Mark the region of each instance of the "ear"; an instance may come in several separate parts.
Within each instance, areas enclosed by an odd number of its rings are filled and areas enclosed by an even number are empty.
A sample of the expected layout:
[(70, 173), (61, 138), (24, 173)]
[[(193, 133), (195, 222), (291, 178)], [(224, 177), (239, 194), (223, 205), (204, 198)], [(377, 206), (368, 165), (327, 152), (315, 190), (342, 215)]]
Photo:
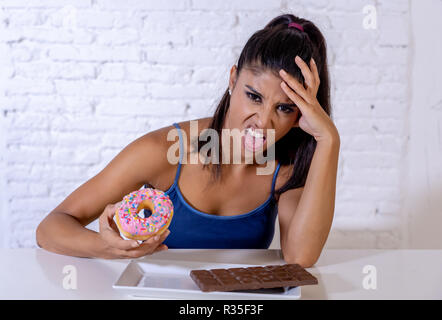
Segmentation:
[(233, 89), (237, 80), (237, 69), (236, 65), (233, 65), (231, 68), (230, 72), (229, 87), (233, 92)]

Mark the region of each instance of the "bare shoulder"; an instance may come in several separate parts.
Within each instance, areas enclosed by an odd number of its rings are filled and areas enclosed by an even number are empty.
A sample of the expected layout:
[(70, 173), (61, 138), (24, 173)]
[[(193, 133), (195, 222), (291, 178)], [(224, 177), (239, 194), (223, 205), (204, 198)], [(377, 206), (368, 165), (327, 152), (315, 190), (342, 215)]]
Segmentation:
[(189, 136), (190, 132), (191, 122), (193, 122), (193, 125), (197, 125), (198, 134), (200, 134), (201, 131), (209, 126), (212, 119), (212, 117), (208, 117), (204, 118), (200, 118), (186, 121), (180, 122), (178, 124), (183, 131)]
[(163, 174), (167, 174), (167, 171), (173, 169), (174, 165), (168, 161), (167, 153), (171, 145), (175, 144), (175, 141), (168, 139), (169, 133), (177, 129), (172, 124), (149, 132), (140, 137), (132, 142), (131, 145), (133, 145), (132, 152), (135, 157), (135, 153), (137, 157), (136, 162), (140, 172), (144, 173), (140, 177), (141, 180), (156, 186), (161, 178)]
[[(144, 145), (143, 150), (148, 150), (152, 147), (154, 147), (158, 150), (160, 155), (162, 156), (162, 160), (164, 160), (164, 156), (167, 155), (167, 151), (172, 145), (178, 141), (177, 138), (179, 134), (176, 127), (172, 124), (169, 126), (163, 127), (156, 130), (150, 132), (141, 137), (140, 138), (140, 142)], [(191, 128), (191, 122), (197, 125), (198, 135), (203, 129), (208, 127), (212, 118), (208, 117), (209, 118), (202, 118), (191, 120), (183, 121), (177, 123), (182, 131), (183, 130), (187, 138), (189, 137)]]
[[(146, 166), (143, 171), (148, 175), (143, 178), (152, 185), (163, 189), (167, 189), (166, 185), (170, 179), (174, 174), (176, 170), (176, 163), (169, 162), (168, 153), (171, 147), (179, 141), (179, 134), (177, 129), (172, 123), (171, 125), (152, 131), (139, 138), (139, 146), (137, 149), (141, 150), (141, 155), (148, 161), (144, 161), (144, 165)], [(211, 118), (201, 118), (192, 120), (184, 121), (177, 123), (185, 135), (186, 150), (188, 150), (191, 122), (192, 121), (196, 121), (198, 128), (198, 135), (202, 129), (207, 127), (210, 123)]]

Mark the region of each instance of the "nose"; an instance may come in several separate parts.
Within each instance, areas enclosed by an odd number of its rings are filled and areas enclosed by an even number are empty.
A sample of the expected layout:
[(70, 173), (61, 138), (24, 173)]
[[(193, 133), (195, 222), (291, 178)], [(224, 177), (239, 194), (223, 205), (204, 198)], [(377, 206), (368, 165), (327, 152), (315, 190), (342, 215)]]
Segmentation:
[(259, 113), (258, 115), (259, 115), (257, 122), (257, 124), (261, 129), (271, 128), (271, 122), (272, 112), (271, 108), (262, 108)]

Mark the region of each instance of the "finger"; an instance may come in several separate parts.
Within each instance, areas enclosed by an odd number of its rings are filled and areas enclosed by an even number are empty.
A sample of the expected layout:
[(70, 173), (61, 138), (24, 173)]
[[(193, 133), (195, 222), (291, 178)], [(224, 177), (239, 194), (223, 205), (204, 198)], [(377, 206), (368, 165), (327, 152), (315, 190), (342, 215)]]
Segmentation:
[(131, 250), (127, 250), (114, 248), (113, 253), (114, 251), (114, 254), (121, 258), (125, 259), (129, 259), (136, 258), (143, 256), (145, 254), (142, 254), (134, 249), (133, 251)]
[(280, 69), (280, 74), (282, 78), (288, 85), (294, 91), (306, 101), (309, 101), (310, 99), (309, 97), (310, 95), (301, 83), (291, 75), (286, 72), (284, 71), (286, 70)]
[(312, 72), (314, 76), (315, 84), (318, 88), (319, 87), (320, 81), (319, 73), (318, 68), (314, 59), (312, 57), (311, 60), (311, 64), (310, 62)]
[(170, 230), (166, 229), (161, 235), (157, 235), (147, 240), (147, 244), (153, 246), (157, 246), (161, 244), (167, 237), (170, 233)]
[(126, 249), (118, 248), (115, 249), (116, 254), (122, 257), (127, 258), (137, 258), (160, 251), (166, 250), (168, 249), (167, 245), (160, 243), (170, 234), (170, 230), (166, 230), (163, 234), (159, 236), (157, 241), (154, 236), (146, 240), (135, 248), (130, 248)]
[(159, 241), (161, 244), (170, 234), (171, 233), (169, 229), (166, 230), (162, 233), (160, 238)]
[(164, 244), (161, 244), (161, 245), (157, 247), (154, 251), (154, 253), (163, 251), (168, 250), (168, 246)]
[(111, 222), (112, 221), (116, 211), (116, 206), (113, 204), (107, 204), (102, 214), (99, 219), (100, 224), (100, 228), (102, 226), (106, 228), (110, 228)]
[(122, 201), (106, 206), (105, 210), (108, 218), (113, 219), (113, 217), (116, 213), (119, 208), (120, 208), (121, 202)]
[(312, 95), (317, 98), (317, 94), (319, 89), (320, 84), (320, 80), (317, 66), (313, 58), (312, 58), (310, 63), (312, 72), (314, 76), (314, 80), (315, 84), (314, 83), (314, 88), (312, 88)]
[(103, 212), (100, 216), (99, 218), (99, 222), (100, 230), (102, 229), (100, 228), (109, 228), (110, 224), (109, 222), (109, 218), (113, 218), (113, 217), (115, 213), (115, 209), (113, 204), (110, 204), (106, 206)]
[(120, 234), (120, 232), (117, 225), (114, 220), (110, 220), (109, 223), (110, 228), (116, 232), (118, 234)]
[(305, 82), (309, 88), (313, 88), (314, 86), (314, 77), (309, 67), (306, 63), (301, 57), (297, 56), (295, 58), (295, 62), (301, 70), (303, 77), (304, 75)]
[(116, 254), (124, 258), (138, 258), (157, 252), (168, 250), (168, 249), (167, 245), (163, 244), (154, 247), (147, 250), (140, 247), (140, 248), (129, 250), (125, 250), (115, 249)]
[(156, 248), (162, 244), (162, 243), (167, 237), (170, 233), (170, 232), (171, 231), (167, 230), (161, 234), (150, 238), (144, 242), (140, 245), (140, 250), (143, 250), (147, 253), (152, 253)]
[(113, 209), (109, 211), (107, 220), (108, 224), (116, 233), (120, 234), (120, 232), (114, 220), (114, 217), (119, 209), (121, 202), (121, 201), (113, 205)]
[(110, 229), (106, 229), (101, 232), (104, 239), (109, 245), (115, 248), (123, 250), (128, 250), (136, 248), (140, 247), (139, 246), (138, 242), (135, 240), (125, 240), (117, 233), (114, 230)]
[(114, 203), (114, 205), (107, 205), (103, 213), (100, 217), (100, 232), (104, 240), (111, 246), (115, 248), (126, 250), (138, 247), (138, 242), (134, 240), (124, 240), (120, 235), (120, 233), (113, 219), (117, 207)]
[(289, 87), (285, 81), (281, 81), (281, 87), (285, 93), (286, 93), (290, 100), (292, 100), (297, 106), (303, 115), (307, 112), (308, 105), (302, 97)]
[(103, 214), (103, 218), (107, 224), (111, 224), (109, 222), (112, 220), (116, 213), (116, 212), (119, 208), (119, 203), (115, 203), (117, 204), (108, 204), (105, 208)]

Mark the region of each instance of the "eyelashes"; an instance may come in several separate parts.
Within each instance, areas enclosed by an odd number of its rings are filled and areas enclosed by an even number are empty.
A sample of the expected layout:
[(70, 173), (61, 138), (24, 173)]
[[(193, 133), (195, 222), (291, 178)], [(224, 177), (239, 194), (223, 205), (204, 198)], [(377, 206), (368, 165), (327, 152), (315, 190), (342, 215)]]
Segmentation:
[[(246, 92), (247, 97), (252, 101), (256, 103), (259, 103), (261, 100), (261, 98), (255, 94), (254, 94), (250, 92)], [(284, 113), (288, 114), (294, 112), (294, 109), (291, 107), (289, 107), (284, 105), (280, 105), (277, 107), (281, 109), (278, 110), (280, 110)]]
[(255, 102), (260, 102), (255, 99), (256, 98), (258, 98), (260, 101), (260, 97), (252, 93), (248, 92), (246, 92), (246, 93), (250, 100), (251, 100)]

